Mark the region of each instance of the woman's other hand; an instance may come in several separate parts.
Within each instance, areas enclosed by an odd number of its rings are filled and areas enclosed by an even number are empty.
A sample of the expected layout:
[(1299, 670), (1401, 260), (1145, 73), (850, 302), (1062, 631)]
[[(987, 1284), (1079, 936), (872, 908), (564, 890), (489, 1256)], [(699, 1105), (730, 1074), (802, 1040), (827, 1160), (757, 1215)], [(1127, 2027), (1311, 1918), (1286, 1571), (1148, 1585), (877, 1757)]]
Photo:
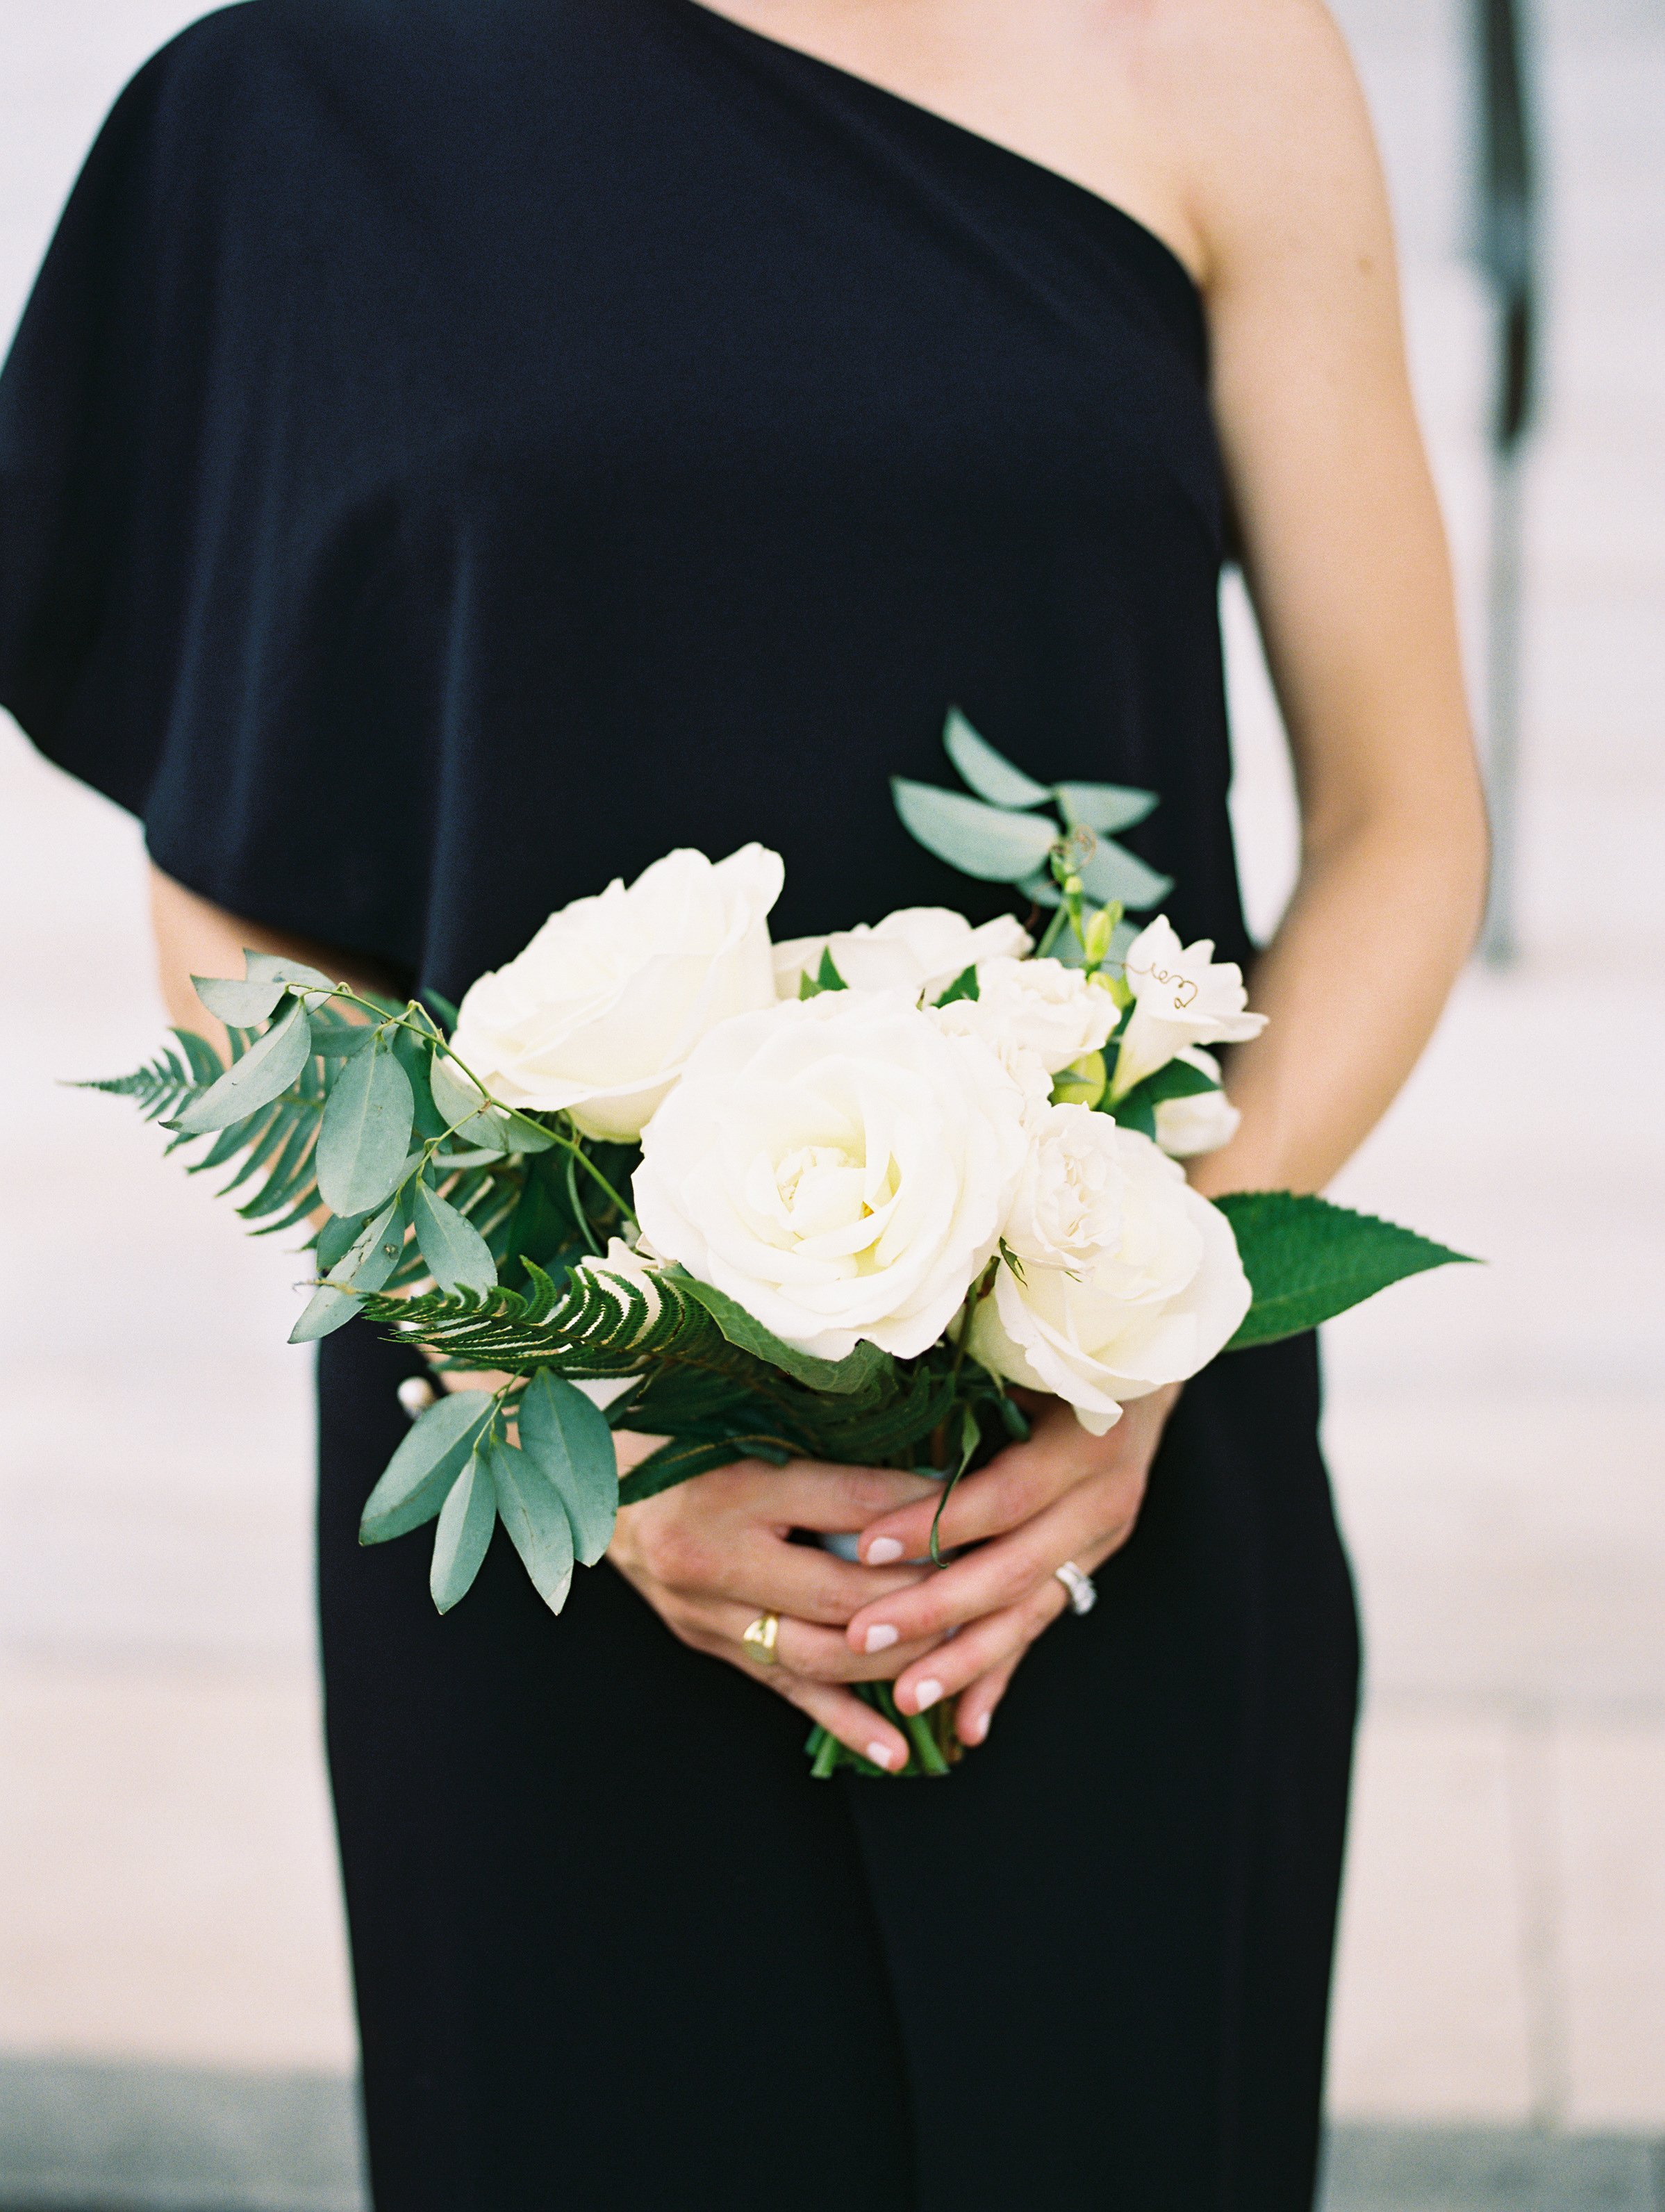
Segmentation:
[[(1042, 1401), (1030, 1442), (1013, 1446), (957, 1485), (943, 1513), (939, 1538), (943, 1551), (975, 1546), (950, 1565), (864, 1602), (844, 1632), (850, 1655), (906, 1662), (896, 1671), (895, 1693), (901, 1710), (915, 1713), (957, 1693), (956, 1730), (963, 1743), (980, 1745), (1011, 1678), (1030, 1644), (1070, 1603), (1056, 1571), (1067, 1561), (1090, 1573), (1129, 1539), (1142, 1504), (1149, 1469), (1181, 1386), (1174, 1385), (1127, 1405), (1121, 1420), (1103, 1437), (1091, 1437), (1061, 1401)], [(939, 1492), (898, 1509), (864, 1526), (860, 1553), (871, 1571), (925, 1553)]]
[[(902, 1474), (799, 1461), (780, 1468), (750, 1460), (712, 1471), (621, 1510), (608, 1558), (683, 1643), (728, 1662), (778, 1692), (855, 1753), (893, 1770), (905, 1764), (910, 1748), (902, 1733), (843, 1685), (894, 1677), (901, 1665), (925, 1657), (939, 1638), (927, 1633), (872, 1656), (846, 1638), (846, 1625), (861, 1610), (897, 1597), (930, 1570), (905, 1564), (882, 1569), (851, 1564), (821, 1548), (790, 1540), (793, 1529), (852, 1534), (939, 1493), (936, 1482)], [(775, 1664), (757, 1665), (741, 1639), (747, 1626), (765, 1613), (780, 1616)], [(652, 1449), (655, 1439), (618, 1435), (621, 1474)]]

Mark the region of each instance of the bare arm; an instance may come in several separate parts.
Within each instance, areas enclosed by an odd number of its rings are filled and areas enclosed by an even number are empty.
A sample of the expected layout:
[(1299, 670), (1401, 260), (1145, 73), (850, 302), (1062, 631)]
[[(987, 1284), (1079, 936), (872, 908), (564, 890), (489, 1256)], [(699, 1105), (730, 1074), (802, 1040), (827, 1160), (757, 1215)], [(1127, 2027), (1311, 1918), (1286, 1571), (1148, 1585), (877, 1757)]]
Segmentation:
[[(1237, 1051), (1227, 1079), (1243, 1120), (1232, 1145), (1199, 1163), (1195, 1181), (1206, 1192), (1255, 1187), (1322, 1188), (1391, 1102), (1429, 1036), (1475, 933), (1484, 895), (1485, 827), (1464, 704), (1447, 550), (1408, 392), (1387, 202), (1362, 99), (1340, 40), (1317, 0), (1176, 0), (1150, 9), (1138, 76), (1174, 151), (1173, 204), (1183, 204), (1201, 268), (1212, 340), (1217, 417), (1252, 592), (1295, 754), (1303, 826), (1301, 878), (1287, 918), (1255, 971), (1252, 1003), (1272, 1018), (1262, 1037)], [(877, 1632), (911, 1642), (963, 1626), (960, 1636), (909, 1666), (896, 1683), (902, 1708), (960, 1691), (959, 1733), (976, 1742), (1024, 1651), (1066, 1602), (1051, 1572), (1066, 1555), (1091, 1568), (1127, 1539), (1174, 1391), (1138, 1402), (1103, 1439), (1087, 1438), (1055, 1407), (1036, 1437), (963, 1484), (943, 1518), (945, 1539), (982, 1547), (940, 1574), (856, 1614), (847, 1634), (858, 1650)], [(929, 1509), (912, 1507), (863, 1532), (864, 1559), (912, 1555), (921, 1547)]]
[(295, 958), (357, 988), (386, 992), (391, 980), (371, 964), (307, 939), (277, 933), (259, 924), (239, 919), (188, 890), (152, 866), (149, 876), (150, 914), (161, 989), (170, 1019), (176, 1024), (208, 1036), (224, 1053), (224, 1027), (204, 1009), (192, 986), (191, 976), (240, 976), (245, 948)]
[(1271, 1018), (1264, 1036), (1233, 1055), (1229, 1084), (1244, 1120), (1234, 1143), (1199, 1166), (1201, 1188), (1322, 1187), (1381, 1116), (1421, 1052), (1473, 939), (1484, 900), (1485, 827), (1463, 692), (1448, 551), (1408, 389), (1389, 209), (1363, 100), (1340, 40), (1316, 0), (1259, 0), (1250, 7), (1211, 4), (1182, 14), (1208, 30), (1188, 60), (1187, 166), (1204, 246), (1218, 421), (1250, 587), (1294, 754), (1302, 821), (1302, 870), (1288, 916), (1255, 970), (1253, 1003)]

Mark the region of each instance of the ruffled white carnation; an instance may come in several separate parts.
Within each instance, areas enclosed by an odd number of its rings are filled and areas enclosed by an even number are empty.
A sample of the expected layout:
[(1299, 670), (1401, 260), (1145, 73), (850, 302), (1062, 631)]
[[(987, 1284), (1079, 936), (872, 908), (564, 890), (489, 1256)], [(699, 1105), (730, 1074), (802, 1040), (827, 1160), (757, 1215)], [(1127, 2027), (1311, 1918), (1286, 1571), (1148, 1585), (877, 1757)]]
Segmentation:
[(705, 1040), (647, 1132), (634, 1189), (642, 1230), (658, 1251), (734, 1298), (777, 1336), (821, 1357), (842, 1358), (863, 1338), (902, 1357), (921, 1353), (943, 1334), (994, 1251), (1026, 1154), (1025, 1097), (994, 1055), (977, 1039), (951, 1036), (914, 1006), (911, 986), (878, 994), (849, 988), (731, 1020)]
[[(781, 890), (784, 867), (778, 854), (751, 843), (716, 866), (696, 850), (676, 850), (652, 865), (628, 888), (617, 878), (600, 895), (578, 899), (551, 916), (520, 956), (474, 983), (463, 1001), (453, 1046), (459, 1059), (502, 1103), (521, 1109), (567, 1109), (586, 1134), (617, 1139), (635, 1139), (665, 1096), (701, 1037), (732, 1015), (773, 1003), (775, 993), (767, 916)], [(453, 1121), (468, 1112), (477, 1095), (450, 1063), (439, 1060), (435, 1070), (435, 1101)]]
[(778, 995), (796, 999), (803, 975), (815, 975), (824, 951), (829, 951), (840, 977), (850, 988), (870, 990), (903, 988), (914, 996), (936, 996), (969, 966), (996, 957), (1020, 957), (1030, 948), (1031, 939), (1014, 917), (1006, 915), (975, 927), (961, 914), (940, 908), (915, 908), (895, 911), (877, 925), (860, 925), (849, 931), (782, 942), (774, 949)]
[(1097, 1435), (1114, 1424), (1124, 1402), (1194, 1374), (1224, 1347), (1248, 1310), (1251, 1293), (1229, 1224), (1220, 1211), (1189, 1188), (1180, 1169), (1150, 1140), (1082, 1106), (1052, 1108), (1034, 1141), (1005, 1233), (1018, 1264), (1000, 1267), (993, 1291), (975, 1307), (969, 1347), (986, 1366), (1011, 1381), (1058, 1395), (1073, 1405), (1082, 1425)]
[(1246, 1040), (1260, 1034), (1267, 1017), (1249, 1011), (1241, 971), (1236, 963), (1213, 962), (1213, 942), (1204, 939), (1185, 947), (1165, 917), (1158, 917), (1133, 940), (1126, 955), (1125, 974), (1136, 1001), (1121, 1040), (1112, 1095), (1119, 1097), (1189, 1046)]

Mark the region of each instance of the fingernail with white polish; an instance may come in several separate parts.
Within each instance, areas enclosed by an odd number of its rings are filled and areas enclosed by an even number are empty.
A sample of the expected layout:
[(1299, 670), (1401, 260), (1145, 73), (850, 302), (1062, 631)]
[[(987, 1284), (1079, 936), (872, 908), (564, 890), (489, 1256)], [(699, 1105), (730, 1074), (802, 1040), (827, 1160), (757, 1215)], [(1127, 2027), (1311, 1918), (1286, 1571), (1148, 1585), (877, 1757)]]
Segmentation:
[(934, 1678), (928, 1678), (916, 1685), (915, 1691), (915, 1703), (917, 1711), (923, 1711), (937, 1702), (943, 1696), (943, 1685)]
[(896, 1753), (890, 1747), (881, 1742), (875, 1741), (867, 1746), (867, 1756), (871, 1762), (888, 1771), (895, 1763)]
[(883, 1537), (873, 1540), (866, 1554), (866, 1563), (871, 1565), (880, 1566), (895, 1562), (902, 1557), (903, 1547), (899, 1540), (889, 1537)]
[(899, 1632), (892, 1626), (885, 1623), (869, 1626), (866, 1635), (865, 1650), (868, 1655), (878, 1654), (896, 1644), (899, 1639)]

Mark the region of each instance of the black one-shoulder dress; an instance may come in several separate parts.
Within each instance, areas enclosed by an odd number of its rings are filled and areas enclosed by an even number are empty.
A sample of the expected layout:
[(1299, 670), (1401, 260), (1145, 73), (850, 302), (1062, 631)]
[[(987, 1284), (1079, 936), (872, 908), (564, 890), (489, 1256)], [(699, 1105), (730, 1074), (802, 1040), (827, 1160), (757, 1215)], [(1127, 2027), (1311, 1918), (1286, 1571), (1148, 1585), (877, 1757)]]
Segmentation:
[[(1162, 803), (1133, 842), (1176, 880), (1175, 923), (1241, 958), (1217, 606), (1223, 506), (1197, 292), (1155, 236), (1085, 188), (871, 85), (681, 0), (251, 0), (199, 22), (146, 68), (115, 108), (66, 213), (0, 387), (0, 695), (45, 750), (142, 815), (159, 866), (231, 911), (370, 954), (451, 995), (520, 947), (549, 909), (683, 843), (720, 855), (754, 838), (786, 856), (781, 934), (850, 924), (907, 903), (999, 904), (911, 844), (889, 805), (890, 774), (951, 782), (938, 740), (951, 702), (1030, 772), (1150, 786)], [(379, 2212), (1293, 2212), (1310, 2203), (1357, 1667), (1352, 1603), (1318, 1449), (1311, 1342), (1224, 1358), (1185, 1391), (1133, 1540), (1102, 1573), (1097, 1611), (1055, 1626), (1021, 1668), (986, 1746), (939, 1785), (808, 1779), (800, 1717), (744, 1678), (680, 1646), (610, 1568), (583, 1574), (557, 1621), (499, 1539), (475, 1592), (445, 1620), (429, 1605), (423, 1539), (360, 1551), (358, 1508), (404, 1424), (393, 1392), (410, 1361), (355, 1326), (323, 1346), (319, 1567), (329, 1735), (360, 2008), (373, 2180)]]

